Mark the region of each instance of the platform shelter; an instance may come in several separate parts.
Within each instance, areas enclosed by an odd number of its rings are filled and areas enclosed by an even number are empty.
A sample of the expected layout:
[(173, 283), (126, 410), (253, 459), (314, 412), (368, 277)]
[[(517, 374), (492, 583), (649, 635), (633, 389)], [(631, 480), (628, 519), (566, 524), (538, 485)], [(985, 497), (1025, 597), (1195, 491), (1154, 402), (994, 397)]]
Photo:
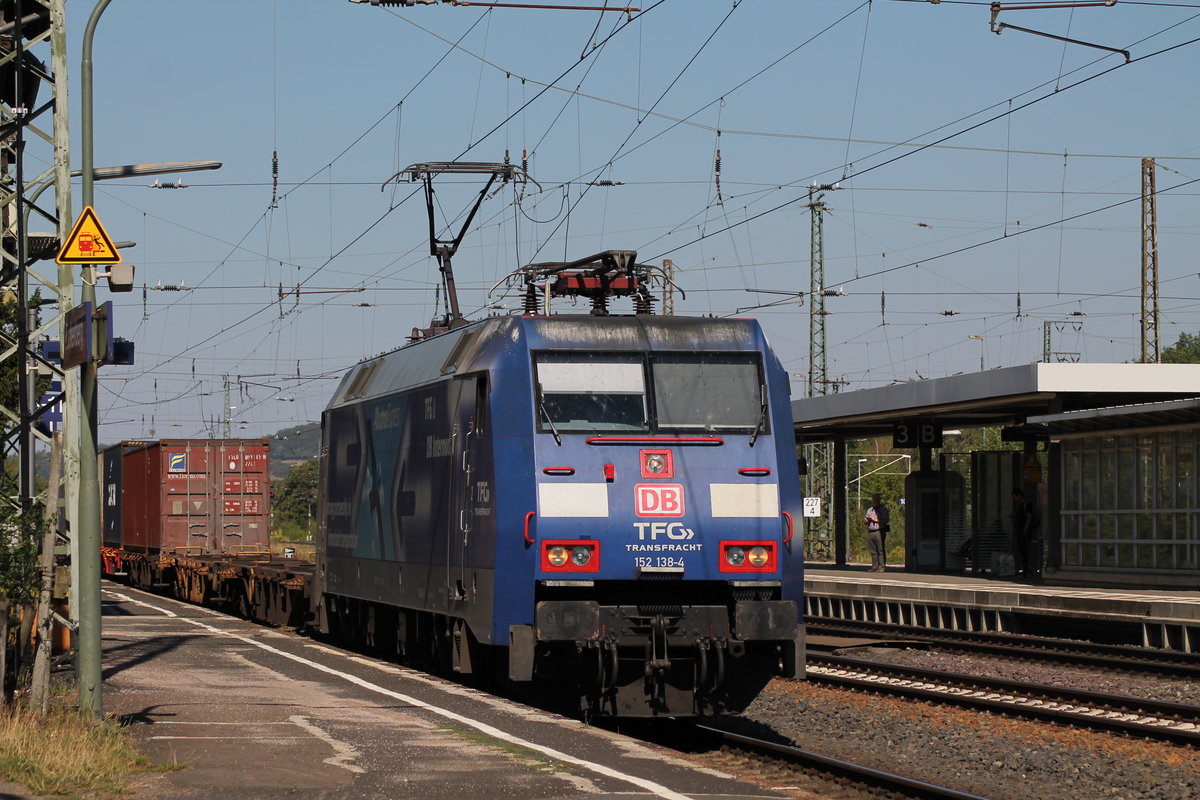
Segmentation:
[[(892, 509), (905, 518), (905, 571), (925, 573), (972, 573), (1009, 578), (1015, 569), (1012, 490), (1019, 486), (1036, 505), (1040, 523), (1029, 570), (1048, 582), (1156, 586), (1194, 586), (1200, 579), (1200, 453), (1200, 365), (1035, 363), (792, 401), (798, 445), (828, 441), (833, 447), (833, 483), (824, 502), (833, 504), (833, 563), (846, 564), (850, 526), (862, 523), (847, 516), (847, 443), (857, 439), (890, 435), (898, 452), (913, 452), (913, 470), (906, 479), (903, 502)], [(1000, 426), (1006, 441), (1021, 442), (1019, 450), (950, 455), (944, 431), (978, 426)]]

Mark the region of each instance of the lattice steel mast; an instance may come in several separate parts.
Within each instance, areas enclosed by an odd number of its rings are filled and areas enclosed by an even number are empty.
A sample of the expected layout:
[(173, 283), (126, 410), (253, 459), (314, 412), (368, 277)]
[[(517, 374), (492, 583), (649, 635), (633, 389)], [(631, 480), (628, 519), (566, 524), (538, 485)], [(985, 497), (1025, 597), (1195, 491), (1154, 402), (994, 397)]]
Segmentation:
[[(823, 215), (826, 205), (822, 202), (823, 192), (836, 187), (816, 184), (809, 188), (807, 206), (810, 211), (810, 303), (809, 337), (810, 353), (806, 397), (813, 397), (828, 394), (830, 384), (828, 380), (827, 368), (823, 244)], [(832, 501), (833, 473), (833, 444), (826, 442), (805, 445), (805, 459), (807, 463), (807, 474), (805, 478), (805, 497), (820, 499), (820, 515), (807, 517), (806, 545), (810, 555), (815, 549), (832, 554), (834, 533), (834, 509)]]
[[(0, 368), (9, 387), (16, 383), (16, 391), (6, 391), (0, 402), (0, 447), (5, 458), (14, 457), (20, 467), (15, 477), (1, 470), (0, 502), (29, 513), (35, 500), (34, 459), (36, 441), (50, 442), (51, 435), (34, 427), (45, 409), (56, 401), (62, 402), (62, 477), (64, 482), (66, 523), (60, 534), (75, 529), (79, 479), (78, 379), (75, 371), (64, 372), (37, 352), (40, 338), (64, 339), (63, 312), (73, 304), (73, 273), (70, 267), (57, 267), (57, 273), (41, 274), (34, 267), (41, 259), (52, 258), (71, 227), (65, 14), (65, 0), (0, 0), (0, 238), (0, 299), (12, 305), (13, 335), (4, 335), (0, 348)], [(40, 657), (33, 681), (34, 702), (44, 699), (48, 686), (48, 660)], [(47, 402), (36, 394), (38, 372), (57, 380), (62, 391)], [(77, 561), (72, 559), (72, 588), (77, 585)], [(31, 162), (46, 166), (29, 175), (26, 169)], [(73, 593), (70, 604), (73, 618), (78, 605)], [(41, 306), (54, 309), (54, 313), (42, 315)], [(43, 628), (38, 637), (49, 635)]]
[(1146, 363), (1158, 363), (1160, 359), (1158, 259), (1156, 208), (1155, 163), (1154, 158), (1142, 158), (1142, 233), (1141, 262), (1142, 273), (1141, 314), (1141, 362)]
[[(72, 304), (72, 276), (69, 269), (60, 269), (54, 278), (43, 276), (32, 268), (37, 261), (52, 255), (70, 227), (66, 81), (65, 0), (7, 0), (0, 4), (0, 146), (0, 218), (4, 226), (0, 286), (5, 302), (16, 303), (15, 338), (5, 340), (0, 362), (17, 379), (18, 391), (0, 408), (4, 456), (16, 455), (20, 466), (16, 482), (0, 491), (7, 502), (28, 509), (34, 497), (34, 442), (39, 438), (48, 442), (49, 436), (33, 428), (39, 412), (35, 386), (38, 365), (62, 379), (62, 372), (38, 357), (36, 340), (60, 324), (62, 308)], [(29, 305), (35, 291), (39, 291), (46, 306), (58, 302), (58, 312), (42, 324), (38, 309)], [(50, 166), (27, 178), (25, 152), (32, 149)], [(55, 188), (55, 205), (48, 210), (38, 202), (45, 189)], [(31, 219), (53, 226), (49, 234), (30, 234)], [(40, 99), (43, 86), (50, 88), (48, 99)], [(50, 68), (43, 62), (49, 46)]]

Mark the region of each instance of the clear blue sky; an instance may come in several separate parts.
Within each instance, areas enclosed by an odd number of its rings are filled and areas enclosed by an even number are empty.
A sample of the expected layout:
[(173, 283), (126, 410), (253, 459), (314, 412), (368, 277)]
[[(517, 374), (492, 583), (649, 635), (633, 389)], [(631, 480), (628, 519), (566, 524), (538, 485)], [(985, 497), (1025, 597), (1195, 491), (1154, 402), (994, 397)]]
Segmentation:
[[(1157, 157), (1162, 345), (1200, 329), (1200, 132), (1200, 2), (1119, 3), (1111, 8), (1003, 12), (1001, 21), (1129, 51), (1132, 58), (1013, 31), (990, 32), (988, 4), (977, 2), (682, 0), (643, 3), (641, 14), (435, 6), (384, 8), (338, 0), (114, 0), (99, 24), (95, 54), (96, 166), (190, 159), (220, 159), (223, 170), (183, 176), (186, 190), (149, 189), (150, 179), (97, 183), (96, 209), (112, 238), (139, 243), (123, 255), (137, 266), (137, 292), (114, 296), (118, 335), (137, 341), (137, 365), (102, 369), (100, 440), (220, 434), (227, 374), (235, 435), (261, 435), (318, 418), (340, 375), (359, 359), (400, 345), (433, 315), (437, 269), (428, 252), (424, 201), (407, 182), (380, 192), (382, 183), (410, 162), (519, 160), (524, 149), (542, 191), (501, 191), (486, 202), (454, 262), (465, 312), (477, 318), (486, 304), (515, 305), (485, 290), (523, 262), (578, 257), (607, 248), (636, 249), (643, 261), (674, 260), (686, 300), (676, 299), (678, 313), (758, 316), (791, 373), (807, 373), (809, 304), (751, 290), (808, 291), (810, 242), (806, 186), (837, 182), (825, 221), (825, 285), (847, 293), (827, 300), (828, 374), (854, 388), (1041, 360), (1044, 321), (1074, 320), (1053, 330), (1053, 348), (1095, 363), (1134, 360), (1139, 354), (1141, 157)], [(79, 40), (92, 3), (68, 3), (73, 129), (77, 131)], [(437, 184), (442, 219), (457, 219), (481, 186), (472, 179)], [(271, 152), (279, 152), (278, 200), (272, 209)], [(142, 284), (187, 284), (189, 291), (141, 291)], [(279, 284), (310, 292), (278, 300)], [(713, 157), (723, 153), (718, 202)], [(598, 177), (623, 184), (587, 189)]]

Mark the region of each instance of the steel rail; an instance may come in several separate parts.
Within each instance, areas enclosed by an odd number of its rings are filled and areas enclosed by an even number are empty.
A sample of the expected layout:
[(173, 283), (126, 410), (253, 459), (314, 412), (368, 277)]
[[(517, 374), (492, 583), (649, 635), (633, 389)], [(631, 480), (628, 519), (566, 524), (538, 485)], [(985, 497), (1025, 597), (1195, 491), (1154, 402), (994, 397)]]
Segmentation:
[(932, 644), (974, 652), (1020, 657), (1036, 657), (1068, 663), (1200, 678), (1200, 654), (1127, 645), (1115, 645), (1077, 640), (976, 631), (945, 631), (913, 626), (878, 623), (823, 620), (809, 617), (807, 630), (810, 634), (887, 635), (901, 634)]
[[(1200, 706), (1037, 684), (906, 666), (857, 658), (822, 654), (808, 657), (808, 681), (881, 691), (945, 703), (1013, 714), (1072, 725), (1130, 734), (1190, 745), (1200, 745)], [(858, 671), (857, 675), (838, 674), (833, 670)]]
[(879, 770), (859, 764), (790, 746), (749, 737), (695, 722), (695, 729), (747, 748), (774, 756), (780, 756), (801, 766), (813, 766), (823, 771), (830, 772), (848, 777), (858, 782), (920, 798), (934, 798), (938, 800), (988, 800), (982, 796), (908, 777)]

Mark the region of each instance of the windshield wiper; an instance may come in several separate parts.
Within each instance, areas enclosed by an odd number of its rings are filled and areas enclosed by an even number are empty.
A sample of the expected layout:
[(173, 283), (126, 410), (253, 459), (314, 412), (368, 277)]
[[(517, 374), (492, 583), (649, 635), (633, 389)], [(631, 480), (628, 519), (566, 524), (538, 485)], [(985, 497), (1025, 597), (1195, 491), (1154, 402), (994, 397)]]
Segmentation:
[(767, 415), (767, 399), (765, 386), (760, 383), (760, 414), (757, 423), (749, 441), (749, 447), (753, 447), (758, 437), (764, 429)]
[(561, 447), (561, 438), (549, 414), (545, 407), (544, 401), (539, 392), (538, 408), (548, 425), (557, 445)]

